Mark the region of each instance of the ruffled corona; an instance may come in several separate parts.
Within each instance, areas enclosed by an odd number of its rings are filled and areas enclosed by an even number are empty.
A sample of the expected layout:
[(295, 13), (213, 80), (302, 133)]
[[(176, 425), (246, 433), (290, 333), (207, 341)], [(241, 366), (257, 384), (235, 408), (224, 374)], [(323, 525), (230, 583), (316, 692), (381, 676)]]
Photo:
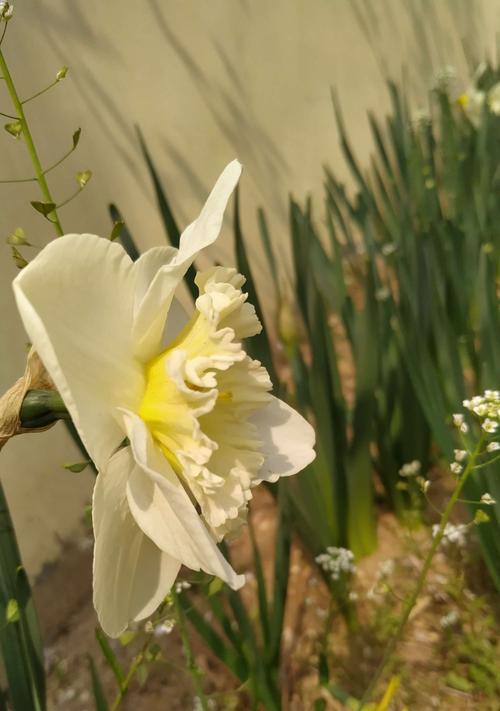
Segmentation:
[(197, 274), (196, 283), (200, 291), (194, 316), (172, 343), (146, 366), (146, 389), (139, 411), (140, 416), (191, 496), (199, 506), (206, 523), (218, 540), (234, 530), (244, 521), (251, 488), (257, 482), (264, 460), (256, 427), (250, 420), (251, 416), (270, 401), (271, 383), (267, 372), (258, 361), (252, 360), (243, 350), (241, 340), (261, 332), (261, 325), (252, 306), (246, 302), (247, 296), (241, 289), (246, 279), (233, 269), (217, 267)]

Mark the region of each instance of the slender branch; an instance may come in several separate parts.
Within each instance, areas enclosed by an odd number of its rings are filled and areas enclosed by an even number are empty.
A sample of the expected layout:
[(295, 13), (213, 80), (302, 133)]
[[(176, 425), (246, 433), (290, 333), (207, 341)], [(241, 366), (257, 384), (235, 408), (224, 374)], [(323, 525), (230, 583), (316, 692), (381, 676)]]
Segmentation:
[(16, 115), (13, 115), (2, 112), (0, 112), (0, 116), (2, 116), (6, 118), (13, 119), (15, 119), (14, 120), (18, 118)]
[(31, 96), (21, 101), (22, 106), (23, 105), (42, 95), (59, 83), (59, 79), (56, 79), (49, 85), (43, 89), (37, 92)]
[(200, 680), (200, 671), (195, 661), (190, 642), (183, 610), (176, 591), (172, 587), (171, 594), (173, 599), (176, 616), (182, 641), (183, 649), (187, 667), (192, 679), (196, 694), (200, 701), (201, 707), (203, 711), (208, 711), (208, 702)]
[(57, 161), (49, 167), (44, 170), (44, 175), (45, 175), (57, 167), (64, 161), (75, 151), (77, 146), (75, 145), (68, 151)]
[[(0, 49), (0, 71), (5, 81), (13, 105), (17, 113), (17, 117), (21, 125), (23, 137), (25, 142), (34, 167), (36, 178), (45, 201), (49, 203), (54, 203), (48, 184), (45, 177), (23, 108), (22, 102), (20, 100), (2, 50)], [(56, 210), (52, 212), (53, 218), (51, 221), (58, 236), (62, 236), (64, 233)]]
[(116, 697), (110, 708), (110, 711), (116, 711), (119, 707), (137, 671), (137, 670), (144, 660), (147, 651), (149, 646), (150, 638), (148, 638), (139, 652), (134, 658), (129, 668), (127, 675), (120, 684), (120, 688)]
[(496, 462), (500, 460), (500, 455), (498, 455), (494, 457), (485, 462), (482, 463), (475, 466), (475, 469), (481, 469), (485, 467), (490, 466), (491, 464)]
[(4, 28), (1, 35), (0, 40), (0, 46), (1, 46), (4, 40), (7, 30), (8, 24), (8, 20), (7, 18), (3, 18), (5, 23)]
[(33, 182), (37, 182), (37, 178), (33, 177), (32, 178), (16, 179), (8, 179), (0, 180), (0, 184), (22, 183)]
[(386, 649), (381, 662), (363, 696), (358, 707), (358, 711), (362, 710), (372, 696), (375, 689), (383, 674), (390, 671), (395, 661), (394, 654), (404, 632), (412, 611), (422, 591), (435, 554), (444, 536), (446, 525), (463, 488), (469, 476), (474, 469), (474, 465), (486, 438), (482, 435), (465, 468), (452, 494), (444, 511), (437, 531), (432, 540), (431, 546), (425, 559), (414, 590), (412, 594), (407, 601), (395, 633)]
[(78, 190), (65, 200), (57, 205), (57, 209), (59, 209), (63, 207), (69, 203), (75, 198), (83, 191), (84, 187), (83, 185), (83, 187), (79, 187)]

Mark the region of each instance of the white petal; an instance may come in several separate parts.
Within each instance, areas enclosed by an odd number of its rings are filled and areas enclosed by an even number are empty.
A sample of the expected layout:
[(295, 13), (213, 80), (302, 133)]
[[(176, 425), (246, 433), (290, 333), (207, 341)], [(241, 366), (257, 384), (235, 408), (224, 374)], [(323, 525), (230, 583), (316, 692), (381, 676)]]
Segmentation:
[(315, 431), (311, 426), (299, 413), (282, 401), (273, 397), (271, 402), (255, 413), (249, 420), (258, 428), (258, 435), (263, 443), (262, 451), (266, 459), (258, 475), (258, 481), (275, 482), (280, 476), (290, 476), (302, 470), (314, 460)]
[(214, 540), (200, 517), (179, 479), (162, 453), (156, 448), (143, 421), (132, 413), (128, 412), (124, 415), (128, 434), (137, 466), (129, 479), (127, 486), (127, 495), (131, 512), (144, 533), (154, 541), (158, 547), (193, 570), (203, 570), (222, 579), (235, 589), (241, 587), (245, 580), (244, 575), (237, 575), (218, 549)]
[(175, 290), (189, 267), (200, 251), (214, 242), (218, 237), (222, 224), (224, 212), (229, 198), (237, 183), (241, 173), (241, 166), (238, 161), (232, 161), (225, 169), (214, 186), (198, 218), (188, 226), (181, 236), (178, 253), (171, 261), (160, 268), (140, 302), (136, 303), (134, 327), (134, 340), (136, 344), (136, 353), (142, 360), (148, 360), (158, 352), (165, 321)]
[(102, 629), (111, 637), (118, 637), (131, 621), (143, 619), (153, 613), (168, 593), (179, 571), (180, 563), (157, 547), (142, 531), (137, 525), (129, 510), (126, 495), (126, 482), (135, 465), (129, 446), (120, 450), (112, 457), (107, 468), (98, 475), (94, 490), (93, 505), (93, 520), (95, 536), (94, 559), (94, 603)]
[(141, 303), (158, 271), (163, 267), (171, 263), (179, 252), (174, 246), (164, 246), (162, 247), (155, 247), (148, 250), (143, 254), (139, 258), (134, 264), (135, 280), (134, 307), (134, 311), (138, 311)]
[(13, 285), (19, 310), (30, 339), (58, 389), (91, 456), (100, 469), (123, 439), (121, 423), (116, 420), (116, 407), (137, 408), (145, 384), (142, 369), (133, 356), (131, 339), (134, 281), (133, 264), (121, 246), (93, 235), (67, 235), (50, 243), (16, 278)]
[(180, 239), (178, 260), (183, 262), (189, 260), (189, 265), (201, 250), (213, 243), (218, 237), (222, 224), (224, 212), (228, 201), (241, 175), (242, 166), (237, 160), (233, 160), (226, 167), (218, 179), (205, 204), (198, 218), (185, 229)]

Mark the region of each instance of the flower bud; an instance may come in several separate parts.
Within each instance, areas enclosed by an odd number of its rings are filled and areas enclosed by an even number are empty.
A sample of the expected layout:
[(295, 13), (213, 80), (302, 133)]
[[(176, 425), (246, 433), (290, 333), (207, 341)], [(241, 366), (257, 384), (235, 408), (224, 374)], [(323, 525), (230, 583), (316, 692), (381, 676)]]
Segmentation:
[(298, 341), (298, 331), (297, 322), (294, 311), (289, 301), (285, 298), (283, 298), (279, 306), (278, 319), (278, 334), (281, 341), (286, 347), (290, 347), (296, 345)]
[(56, 77), (56, 81), (58, 81), (58, 82), (62, 80), (66, 77), (69, 70), (67, 66), (64, 66), (57, 72)]
[(13, 4), (7, 1), (2, 1), (0, 4), (0, 19), (7, 21), (12, 18), (13, 12)]

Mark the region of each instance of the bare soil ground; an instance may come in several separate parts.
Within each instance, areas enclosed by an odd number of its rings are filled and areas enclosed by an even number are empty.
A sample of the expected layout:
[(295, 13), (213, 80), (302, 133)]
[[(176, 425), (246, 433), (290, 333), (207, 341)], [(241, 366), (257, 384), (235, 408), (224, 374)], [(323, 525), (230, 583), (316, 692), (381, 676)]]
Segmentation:
[[(329, 596), (327, 586), (307, 553), (298, 542), (293, 545), (289, 591), (282, 647), (282, 678), (283, 708), (295, 711), (313, 709), (315, 700), (323, 697), (329, 710), (345, 708), (327, 692), (319, 690), (317, 672), (318, 652), (327, 648), (331, 676), (339, 686), (359, 698), (380, 658), (384, 636), (390, 632), (390, 622), (399, 604), (398, 597), (409, 592), (421, 562), (420, 551), (429, 540), (428, 526), (408, 537), (392, 514), (382, 513), (379, 525), (379, 546), (375, 554), (361, 561), (352, 588), (359, 620), (357, 629), (349, 631), (342, 616), (335, 609), (328, 615)], [(49, 710), (54, 711), (86, 711), (94, 708), (88, 658), (92, 657), (101, 676), (108, 701), (116, 696), (116, 683), (95, 640), (96, 617), (91, 602), (92, 541), (89, 532), (82, 527), (82, 538), (75, 544), (68, 545), (60, 561), (46, 570), (34, 588), (46, 646), (46, 662), (49, 673)], [(443, 631), (442, 620), (454, 605), (450, 594), (450, 581), (457, 581), (457, 567), (439, 553), (427, 587), (415, 610), (404, 642), (401, 646), (396, 672), (401, 676), (401, 693), (392, 708), (419, 711), (436, 709), (493, 711), (500, 708), (500, 702), (476, 689), (452, 688), (449, 683), (449, 650), (464, 634), (464, 627)], [(190, 678), (186, 672), (180, 639), (176, 629), (171, 634), (160, 639), (163, 661), (154, 665), (142, 686), (137, 679), (120, 707), (127, 711), (187, 711), (194, 708), (194, 695)], [(214, 694), (217, 709), (249, 709), (245, 695), (238, 692), (236, 680), (193, 634), (193, 645), (197, 663), (204, 673), (203, 683), (207, 693)], [(267, 491), (259, 491), (253, 506), (253, 520), (267, 575), (271, 576), (275, 519), (274, 501)], [(463, 575), (473, 582), (462, 582), (467, 596), (479, 600), (489, 585), (480, 565), (473, 564)], [(252, 572), (251, 546), (246, 534), (232, 545), (232, 557), (238, 570)], [(394, 560), (394, 573), (390, 579), (390, 590), (376, 583), (381, 561)], [(244, 596), (249, 610), (255, 608), (255, 580), (250, 573)], [(112, 642), (125, 668), (131, 660), (132, 650)], [(484, 615), (484, 610), (479, 605), (477, 614)]]

